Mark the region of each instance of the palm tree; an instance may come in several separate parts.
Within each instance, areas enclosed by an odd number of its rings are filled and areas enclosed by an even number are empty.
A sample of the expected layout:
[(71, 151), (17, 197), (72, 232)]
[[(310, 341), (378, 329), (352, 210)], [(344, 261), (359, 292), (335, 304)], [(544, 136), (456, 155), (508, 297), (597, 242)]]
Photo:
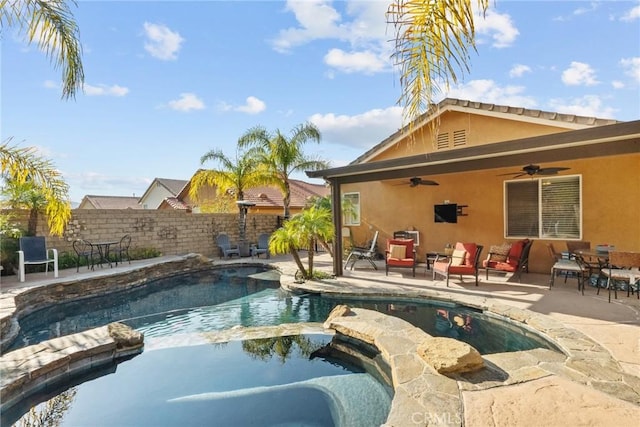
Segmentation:
[(257, 126), (248, 130), (238, 141), (239, 147), (249, 148), (249, 153), (256, 159), (258, 163), (264, 166), (270, 176), (270, 184), (277, 186), (283, 193), (284, 217), (289, 219), (290, 213), (289, 207), (291, 199), (290, 176), (293, 172), (300, 171), (325, 169), (329, 167), (328, 162), (304, 154), (302, 146), (309, 141), (320, 142), (321, 135), (317, 127), (309, 122), (294, 128), (289, 139), (278, 130), (271, 134), (263, 126)]
[[(411, 127), (413, 122), (433, 104), (434, 95), (441, 91), (440, 84), (446, 87), (458, 81), (457, 68), (462, 73), (469, 70), (469, 46), (475, 50), (475, 33), (472, 0), (440, 0), (436, 1), (394, 0), (387, 10), (387, 19), (395, 28), (395, 50), (392, 56), (401, 71), (400, 81), (402, 92), (399, 103), (404, 106), (404, 117)], [(477, 0), (478, 8), (485, 13), (489, 4), (489, 0)]]
[[(315, 244), (319, 239), (326, 241), (331, 240), (335, 235), (330, 210), (319, 208), (312, 206), (288, 219), (282, 227), (272, 233), (272, 236), (269, 242), (269, 250), (275, 254), (291, 253), (303, 278), (308, 279), (313, 278), (313, 264), (315, 249)], [(308, 252), (308, 269), (304, 268), (298, 251), (305, 248)]]
[(52, 163), (48, 160), (36, 155), (34, 147), (22, 148), (9, 145), (10, 138), (0, 145), (0, 152), (1, 178), (7, 183), (18, 186), (29, 182), (46, 201), (45, 212), (47, 216), (49, 228), (52, 235), (62, 235), (66, 225), (71, 217), (71, 206), (68, 194), (68, 186), (62, 177), (59, 171), (55, 169)]
[[(196, 172), (191, 181), (189, 194), (192, 199), (197, 202), (201, 199), (200, 194), (201, 190), (206, 187), (215, 187), (218, 195), (234, 194), (237, 202), (244, 200), (244, 193), (246, 189), (264, 184), (267, 178), (262, 167), (245, 151), (237, 151), (235, 159), (228, 158), (220, 149), (213, 149), (201, 156), (201, 164), (211, 161), (218, 163), (219, 167), (215, 169), (202, 169)], [(239, 203), (240, 217), (239, 225), (240, 235), (240, 241), (244, 240), (245, 234), (245, 208)]]
[(63, 99), (75, 98), (76, 92), (82, 89), (84, 82), (84, 73), (81, 58), (81, 46), (79, 40), (79, 30), (68, 3), (72, 3), (77, 6), (76, 1), (67, 2), (63, 0), (0, 0), (0, 31), (6, 35), (7, 28), (16, 27), (20, 32), (24, 32), (29, 43), (36, 42), (39, 49), (44, 51), (56, 68), (61, 67), (63, 84), (62, 91)]
[(29, 209), (29, 215), (27, 235), (32, 236), (36, 236), (37, 226), (38, 214), (45, 211), (47, 201), (42, 191), (29, 181), (22, 183), (11, 181), (2, 189), (2, 194), (7, 202), (2, 204), (11, 209)]

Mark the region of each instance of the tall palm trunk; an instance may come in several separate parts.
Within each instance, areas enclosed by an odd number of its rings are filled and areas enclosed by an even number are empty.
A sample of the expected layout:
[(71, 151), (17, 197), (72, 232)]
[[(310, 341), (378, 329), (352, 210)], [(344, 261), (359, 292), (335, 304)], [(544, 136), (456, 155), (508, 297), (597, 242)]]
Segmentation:
[(288, 180), (285, 180), (284, 185), (285, 188), (283, 200), (284, 210), (284, 217), (289, 219), (290, 215), (290, 206), (291, 194), (290, 185)]

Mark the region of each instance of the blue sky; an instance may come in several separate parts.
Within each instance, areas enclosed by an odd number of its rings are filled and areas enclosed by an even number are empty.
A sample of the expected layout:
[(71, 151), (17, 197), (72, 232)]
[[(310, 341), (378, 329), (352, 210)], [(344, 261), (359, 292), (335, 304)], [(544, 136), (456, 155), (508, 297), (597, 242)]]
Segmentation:
[[(344, 166), (402, 126), (399, 77), (390, 60), (393, 32), (384, 19), (389, 1), (99, 1), (81, 1), (72, 10), (80, 28), (86, 88), (72, 101), (61, 101), (60, 74), (34, 45), (29, 46), (12, 31), (2, 35), (2, 138), (22, 147), (35, 147), (59, 168), (70, 187), (71, 200), (78, 203), (84, 195), (141, 196), (155, 177), (188, 180), (201, 165), (199, 158), (210, 149), (219, 149), (234, 157), (237, 138), (256, 124), (287, 133), (297, 125), (310, 121), (320, 127), (322, 143), (307, 145), (307, 152), (330, 161), (333, 166)], [(436, 102), (447, 96), (475, 101), (621, 120), (640, 119), (640, 1), (512, 1), (496, 0), (484, 19), (477, 19), (477, 53), (471, 52), (471, 68), (459, 85), (436, 97)]]

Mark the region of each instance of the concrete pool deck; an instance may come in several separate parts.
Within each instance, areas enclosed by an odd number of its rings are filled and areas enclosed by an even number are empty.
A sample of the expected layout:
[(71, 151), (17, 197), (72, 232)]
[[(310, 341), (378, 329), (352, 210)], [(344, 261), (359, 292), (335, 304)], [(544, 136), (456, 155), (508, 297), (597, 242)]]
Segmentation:
[[(326, 293), (345, 293), (353, 295), (428, 296), (465, 303), (508, 306), (531, 311), (545, 316), (585, 335), (598, 344), (616, 361), (624, 375), (627, 396), (617, 398), (615, 389), (606, 393), (569, 378), (566, 372), (562, 375), (550, 373), (495, 387), (460, 387), (464, 418), (458, 421), (452, 413), (435, 424), (457, 424), (485, 426), (546, 425), (635, 425), (640, 417), (639, 395), (640, 389), (640, 302), (635, 296), (629, 297), (620, 292), (617, 299), (608, 304), (606, 291), (597, 296), (594, 288), (587, 287), (584, 297), (578, 293), (575, 279), (557, 280), (554, 289), (548, 290), (548, 275), (524, 274), (521, 283), (508, 282), (506, 277), (491, 275), (489, 281), (481, 279), (479, 288), (468, 278), (464, 284), (452, 279), (450, 289), (441, 281), (430, 281), (431, 275), (425, 273), (424, 265), (420, 266), (414, 279), (407, 271), (395, 270), (385, 277), (383, 264), (376, 272), (368, 263), (362, 262), (339, 279), (294, 285), (302, 290)], [(72, 269), (60, 271), (60, 279), (54, 280), (52, 274), (28, 274), (26, 283), (19, 283), (11, 276), (2, 278), (0, 301), (4, 309), (5, 300), (23, 289), (54, 284), (62, 280), (121, 272), (162, 261), (158, 259), (135, 262), (111, 269), (82, 270), (78, 273)], [(273, 264), (287, 275), (292, 275), (296, 268), (289, 255), (259, 261)], [(318, 269), (331, 272), (331, 259), (326, 253), (315, 257), (315, 264)], [(422, 425), (442, 414), (419, 413), (414, 417), (415, 425)], [(499, 357), (487, 357), (492, 363), (502, 366), (510, 362)], [(249, 259), (227, 261), (214, 259), (214, 264), (243, 262)], [(594, 359), (593, 372), (598, 375), (598, 366)], [(628, 396), (629, 390), (637, 396)]]

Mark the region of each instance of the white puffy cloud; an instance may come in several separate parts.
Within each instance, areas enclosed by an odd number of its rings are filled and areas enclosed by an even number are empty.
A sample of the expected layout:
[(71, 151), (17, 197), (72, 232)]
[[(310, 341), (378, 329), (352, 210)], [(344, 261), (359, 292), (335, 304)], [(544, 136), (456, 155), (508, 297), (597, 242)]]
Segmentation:
[(636, 82), (640, 83), (640, 57), (634, 57), (630, 58), (625, 58), (620, 61), (621, 66), (625, 69), (625, 73), (633, 78)]
[(570, 99), (572, 100), (556, 99), (550, 100), (549, 104), (552, 111), (567, 114), (572, 114), (589, 117), (608, 118), (614, 118), (616, 109), (610, 107), (604, 106), (600, 97), (593, 95), (586, 95), (581, 97)]
[(246, 103), (247, 104), (235, 107), (236, 111), (242, 112), (250, 114), (257, 114), (265, 110), (266, 106), (265, 102), (253, 96), (246, 97)]
[(626, 22), (631, 22), (640, 19), (640, 5), (637, 5), (633, 7), (623, 15), (620, 19), (621, 21)]
[(484, 17), (480, 14), (476, 12), (474, 22), (476, 33), (479, 36), (477, 41), (478, 45), (484, 43), (482, 36), (490, 36), (492, 46), (498, 48), (503, 48), (511, 46), (515, 41), (519, 34), (519, 30), (515, 26), (511, 19), (510, 15), (497, 12), (489, 8)]
[(373, 109), (357, 115), (338, 115), (333, 113), (321, 114), (314, 114), (308, 120), (315, 124), (321, 131), (323, 140), (334, 144), (369, 149), (397, 131), (401, 127), (402, 119), (402, 107), (393, 106), (383, 109)]
[(389, 67), (389, 63), (386, 59), (381, 57), (370, 51), (352, 52), (346, 52), (340, 49), (333, 48), (325, 56), (324, 60), (327, 65), (347, 73), (358, 72), (369, 74), (381, 71)]
[(144, 24), (144, 34), (146, 38), (146, 41), (144, 45), (145, 50), (151, 54), (155, 58), (163, 60), (173, 60), (177, 59), (177, 54), (184, 40), (178, 32), (174, 32), (166, 26), (159, 24), (154, 24), (146, 22)]
[(562, 78), (563, 83), (574, 86), (579, 85), (592, 86), (599, 83), (596, 78), (595, 72), (590, 65), (582, 62), (572, 61), (569, 68), (563, 71), (561, 79)]
[(100, 84), (96, 86), (84, 83), (83, 87), (84, 93), (88, 96), (112, 96), (121, 97), (127, 95), (129, 91), (129, 89), (125, 87), (117, 85), (107, 86), (109, 85)]
[(532, 71), (530, 67), (526, 65), (520, 64), (516, 64), (510, 69), (509, 74), (510, 77), (520, 77), (526, 73), (530, 72)]
[(220, 102), (218, 105), (218, 109), (222, 111), (234, 111), (241, 112), (249, 114), (257, 114), (265, 110), (266, 110), (266, 103), (258, 98), (253, 96), (246, 97), (246, 103), (243, 105), (232, 105), (225, 102)]
[(190, 93), (181, 93), (179, 99), (169, 101), (168, 105), (171, 109), (179, 111), (188, 112), (194, 110), (201, 110), (205, 108), (205, 104), (196, 94)]

